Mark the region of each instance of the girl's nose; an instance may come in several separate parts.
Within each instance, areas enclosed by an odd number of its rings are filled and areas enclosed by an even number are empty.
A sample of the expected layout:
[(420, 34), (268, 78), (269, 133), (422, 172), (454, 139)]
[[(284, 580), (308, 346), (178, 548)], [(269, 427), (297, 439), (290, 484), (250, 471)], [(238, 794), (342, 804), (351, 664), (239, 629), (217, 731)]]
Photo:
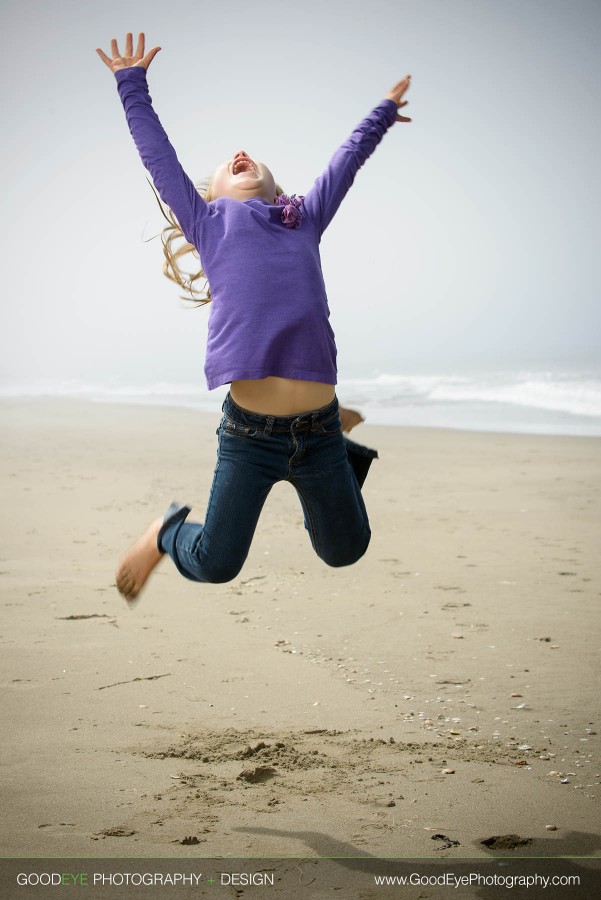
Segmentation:
[(245, 150), (240, 150), (235, 153), (233, 158), (234, 160), (241, 156), (248, 157), (248, 155)]

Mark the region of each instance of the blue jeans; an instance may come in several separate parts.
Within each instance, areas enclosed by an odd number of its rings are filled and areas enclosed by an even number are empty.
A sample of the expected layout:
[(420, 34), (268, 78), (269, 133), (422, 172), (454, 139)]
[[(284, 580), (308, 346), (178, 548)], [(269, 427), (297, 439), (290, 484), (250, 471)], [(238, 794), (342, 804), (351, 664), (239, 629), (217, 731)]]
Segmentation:
[(186, 523), (190, 507), (173, 503), (165, 515), (157, 540), (159, 550), (169, 554), (181, 574), (194, 581), (220, 583), (232, 580), (240, 571), (246, 559), (262, 508), (273, 484), (282, 480), (290, 482), (297, 491), (312, 545), (319, 557), (329, 566), (346, 566), (354, 563), (366, 552), (371, 536), (367, 514), (361, 493), (361, 486), (376, 452), (343, 438), (336, 397), (328, 406), (296, 416), (265, 416), (245, 410), (235, 404), (228, 393), (223, 406), (223, 417), (217, 430), (218, 440), (217, 461), (204, 524)]

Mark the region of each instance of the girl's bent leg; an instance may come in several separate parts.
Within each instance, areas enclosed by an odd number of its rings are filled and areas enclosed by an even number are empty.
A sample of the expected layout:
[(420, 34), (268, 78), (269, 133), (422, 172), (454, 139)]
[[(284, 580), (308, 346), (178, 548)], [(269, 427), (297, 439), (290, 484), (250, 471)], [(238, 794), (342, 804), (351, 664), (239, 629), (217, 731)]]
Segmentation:
[(307, 446), (306, 455), (292, 480), (300, 499), (313, 548), (326, 564), (336, 567), (351, 565), (359, 560), (365, 553), (370, 542), (371, 534), (367, 513), (357, 477), (349, 460), (344, 439), (340, 435), (318, 435), (311, 438)]
[(189, 523), (184, 520), (190, 511), (188, 507), (174, 507), (174, 516), (162, 526), (158, 540), (158, 549), (169, 554), (180, 573), (190, 580), (208, 583), (222, 583), (232, 580), (240, 571), (248, 554), (259, 516), (274, 480), (261, 464), (255, 453), (246, 453), (248, 439), (220, 434), (217, 464), (215, 470), (204, 523)]

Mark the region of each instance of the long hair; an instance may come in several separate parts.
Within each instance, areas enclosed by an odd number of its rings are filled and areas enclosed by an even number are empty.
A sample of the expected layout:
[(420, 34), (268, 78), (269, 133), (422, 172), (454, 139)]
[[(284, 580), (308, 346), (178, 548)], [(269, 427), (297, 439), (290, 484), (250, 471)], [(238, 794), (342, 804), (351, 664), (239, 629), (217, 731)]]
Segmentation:
[[(209, 282), (203, 269), (198, 250), (195, 246), (187, 241), (179, 224), (172, 210), (162, 202), (150, 179), (147, 179), (154, 194), (162, 214), (168, 224), (160, 234), (165, 258), (162, 269), (164, 275), (184, 289), (188, 294), (179, 297), (194, 306), (203, 306), (211, 302), (212, 298)], [(197, 190), (206, 202), (210, 202), (212, 198), (211, 194), (212, 178), (206, 178), (194, 184)], [(181, 266), (179, 261), (190, 253), (198, 262), (196, 270), (192, 272), (188, 271)], [(276, 183), (276, 197), (283, 193), (283, 189)]]

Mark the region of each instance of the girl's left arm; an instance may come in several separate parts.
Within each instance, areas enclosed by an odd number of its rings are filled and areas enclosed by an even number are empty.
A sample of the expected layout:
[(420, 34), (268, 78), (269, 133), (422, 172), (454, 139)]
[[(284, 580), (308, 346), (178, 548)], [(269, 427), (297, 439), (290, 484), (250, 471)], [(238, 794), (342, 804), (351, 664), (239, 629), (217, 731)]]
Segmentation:
[(324, 172), (317, 180), (304, 198), (304, 206), (308, 216), (317, 223), (320, 235), (327, 228), (354, 180), (356, 173), (374, 151), (388, 129), (396, 122), (410, 122), (411, 119), (399, 114), (398, 110), (409, 102), (401, 99), (412, 81), (410, 74), (394, 86), (386, 95), (384, 99), (357, 127), (350, 136), (339, 148), (333, 156)]

